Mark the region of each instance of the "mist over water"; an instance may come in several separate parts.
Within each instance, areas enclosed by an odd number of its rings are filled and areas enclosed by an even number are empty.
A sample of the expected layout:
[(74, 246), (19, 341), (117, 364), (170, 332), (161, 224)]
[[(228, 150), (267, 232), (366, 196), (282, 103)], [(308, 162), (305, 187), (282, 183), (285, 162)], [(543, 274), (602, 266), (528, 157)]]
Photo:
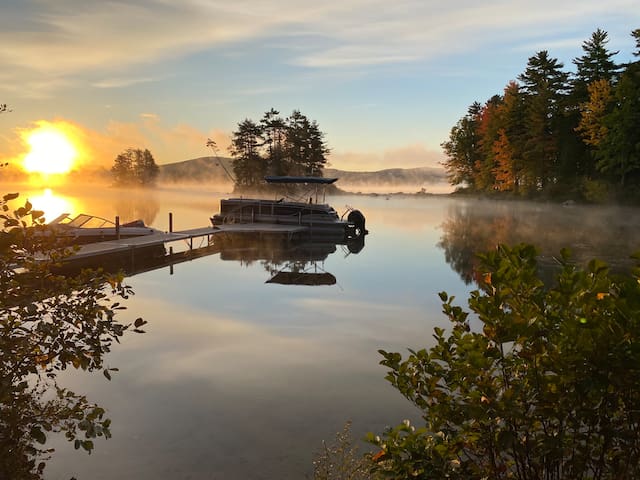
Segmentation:
[[(431, 346), (433, 326), (448, 327), (437, 293), (445, 290), (463, 306), (473, 285), (475, 252), (503, 243), (529, 242), (539, 246), (542, 262), (552, 262), (563, 246), (573, 248), (577, 262), (596, 256), (618, 266), (628, 265), (628, 255), (640, 248), (640, 209), (625, 207), (575, 206), (522, 202), (497, 202), (466, 197), (415, 195), (339, 195), (326, 199), (341, 214), (348, 205), (363, 211), (370, 233), (361, 252), (354, 254), (340, 244), (307, 250), (297, 244), (295, 252), (275, 248), (278, 244), (233, 242), (228, 249), (184, 263), (140, 274), (126, 279), (135, 291), (120, 319), (131, 321), (140, 315), (149, 322), (143, 335), (126, 336), (106, 359), (107, 366), (120, 368), (110, 383), (101, 376), (66, 370), (60, 378), (61, 383), (104, 407), (112, 423), (113, 439), (98, 440), (91, 456), (76, 450), (62, 438), (50, 442), (57, 450), (45, 470), (47, 479), (176, 479), (246, 479), (305, 478), (311, 475), (313, 454), (351, 419), (356, 439), (369, 431), (378, 432), (407, 418), (418, 421), (418, 412), (387, 383), (377, 350), (401, 351)], [(147, 191), (76, 185), (51, 189), (45, 203), (65, 202), (70, 214), (85, 213), (127, 221), (139, 218), (161, 230), (167, 230), (171, 211), (175, 230), (208, 226), (210, 216), (217, 212), (220, 198), (231, 196), (224, 189), (163, 185)], [(281, 270), (290, 269), (294, 260), (304, 259), (309, 271), (332, 274), (336, 283), (313, 286), (265, 283)], [(44, 189), (3, 188), (35, 199)]]

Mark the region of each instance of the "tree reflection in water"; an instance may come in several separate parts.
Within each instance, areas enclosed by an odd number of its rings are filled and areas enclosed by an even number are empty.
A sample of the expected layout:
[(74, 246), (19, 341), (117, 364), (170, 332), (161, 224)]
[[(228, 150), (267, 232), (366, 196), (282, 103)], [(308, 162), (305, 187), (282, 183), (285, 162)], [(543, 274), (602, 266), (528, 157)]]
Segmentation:
[(633, 264), (629, 257), (640, 243), (640, 220), (635, 209), (615, 206), (569, 206), (517, 201), (496, 201), (462, 198), (450, 205), (447, 218), (442, 225), (442, 234), (438, 247), (443, 249), (446, 261), (460, 276), (467, 285), (476, 281), (478, 261), (475, 253), (493, 250), (500, 244), (511, 245), (522, 243), (534, 244), (540, 251), (538, 263), (543, 279), (551, 281), (559, 265), (556, 259), (562, 249), (568, 246), (572, 251), (572, 259), (578, 264), (586, 264), (591, 258), (598, 258), (610, 265), (613, 270), (628, 270)]
[(76, 449), (81, 448), (89, 452), (94, 448), (93, 438), (110, 436), (110, 420), (105, 417), (105, 411), (82, 395), (61, 387), (56, 380), (57, 374), (68, 367), (90, 371), (101, 371), (109, 380), (114, 369), (104, 368), (104, 357), (127, 330), (142, 333), (143, 319), (137, 319), (132, 326), (116, 321), (116, 311), (124, 309), (115, 299), (125, 299), (133, 293), (122, 281), (122, 277), (87, 270), (69, 278), (53, 273), (54, 266), (70, 251), (49, 235), (42, 235), (48, 228), (42, 224), (41, 213), (32, 211), (28, 202), (10, 215), (9, 204), (18, 194), (9, 194), (0, 201), (2, 226), (0, 237), (0, 478), (23, 479), (38, 479), (42, 477), (46, 461), (53, 452), (45, 446), (49, 434), (63, 433)]

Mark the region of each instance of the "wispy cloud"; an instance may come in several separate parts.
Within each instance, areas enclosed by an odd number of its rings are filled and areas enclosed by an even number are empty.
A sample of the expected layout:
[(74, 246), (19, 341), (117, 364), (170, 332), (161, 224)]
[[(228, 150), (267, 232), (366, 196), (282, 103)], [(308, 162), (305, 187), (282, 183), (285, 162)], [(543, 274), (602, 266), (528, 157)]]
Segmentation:
[[(401, 0), (391, 3), (380, 0), (327, 1), (317, 5), (288, 0), (278, 3), (245, 0), (233, 2), (191, 0), (180, 2), (157, 0), (86, 2), (78, 0), (60, 0), (53, 2), (27, 0), (6, 8), (0, 31), (0, 61), (5, 69), (25, 69), (52, 77), (90, 71), (99, 72), (123, 71), (130, 65), (148, 64), (235, 42), (289, 35), (302, 40), (314, 36), (314, 41), (307, 51), (300, 52), (300, 42), (290, 41), (294, 64), (319, 68), (370, 65), (415, 61), (466, 49), (475, 49), (499, 40), (505, 32), (517, 30), (521, 37), (538, 36), (540, 32), (595, 13), (638, 16), (636, 2), (621, 0), (604, 3), (596, 0), (557, 2), (545, 0), (533, 4), (523, 0), (509, 1), (503, 0), (480, 4), (466, 0), (456, 0), (446, 3), (418, 0)], [(149, 81), (143, 77), (112, 76), (95, 84), (104, 88)], [(27, 18), (28, 22), (7, 25), (12, 19)]]
[(120, 88), (127, 87), (144, 83), (148, 83), (153, 82), (159, 80), (157, 78), (147, 77), (115, 77), (111, 78), (106, 78), (102, 80), (94, 82), (92, 86), (99, 88)]

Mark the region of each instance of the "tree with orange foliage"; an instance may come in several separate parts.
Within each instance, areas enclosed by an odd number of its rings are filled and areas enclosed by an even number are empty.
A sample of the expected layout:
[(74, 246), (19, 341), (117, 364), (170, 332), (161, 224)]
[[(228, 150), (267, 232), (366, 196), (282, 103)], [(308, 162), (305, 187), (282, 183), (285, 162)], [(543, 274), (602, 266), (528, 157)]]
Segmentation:
[(582, 138), (584, 143), (592, 147), (598, 147), (601, 142), (606, 135), (608, 130), (603, 121), (605, 116), (610, 111), (613, 98), (611, 85), (609, 81), (605, 79), (601, 79), (595, 81), (588, 86), (589, 100), (580, 105), (580, 121), (576, 130)]
[(492, 144), (492, 151), (494, 156), (495, 166), (492, 171), (495, 178), (495, 185), (497, 190), (502, 191), (513, 191), (517, 190), (517, 184), (514, 170), (513, 151), (506, 133), (505, 129), (500, 129), (498, 133), (498, 139)]

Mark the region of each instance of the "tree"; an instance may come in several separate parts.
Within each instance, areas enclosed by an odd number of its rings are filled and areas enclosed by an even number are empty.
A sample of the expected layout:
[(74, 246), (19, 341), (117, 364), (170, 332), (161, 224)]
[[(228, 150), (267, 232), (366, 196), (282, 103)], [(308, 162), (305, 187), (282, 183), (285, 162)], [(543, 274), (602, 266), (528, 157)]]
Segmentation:
[(480, 190), (491, 191), (496, 190), (496, 180), (494, 174), (496, 163), (494, 156), (493, 143), (498, 139), (498, 133), (501, 128), (500, 118), (498, 115), (498, 110), (502, 100), (501, 96), (496, 95), (484, 104), (480, 112), (477, 130), (478, 138), (478, 145), (481, 152), (481, 159), (476, 161), (475, 170), (475, 182), (476, 188)]
[(322, 169), (326, 163), (326, 156), (329, 152), (323, 138), (324, 134), (319, 130), (319, 126), (315, 121), (311, 121), (303, 114), (295, 109), (287, 119), (286, 144), (289, 174), (295, 175), (318, 176), (322, 176)]
[(265, 144), (267, 147), (267, 158), (268, 168), (271, 173), (275, 175), (284, 175), (285, 171), (285, 167), (284, 163), (286, 154), (285, 146), (286, 142), (286, 125), (284, 120), (279, 116), (279, 112), (272, 108), (265, 113), (260, 123), (262, 130)]
[(610, 112), (612, 100), (613, 100), (611, 83), (606, 78), (594, 81), (588, 85), (588, 100), (580, 105), (580, 121), (576, 130), (581, 136), (585, 144), (591, 147), (598, 147), (602, 141), (607, 135), (607, 128), (604, 124), (604, 118)]
[[(504, 133), (504, 139), (501, 134), (497, 141), (499, 145), (494, 144), (494, 154), (498, 155), (497, 151), (505, 152), (499, 160), (499, 166), (503, 172), (509, 171), (513, 181), (512, 190), (516, 193), (520, 193), (521, 186), (528, 184), (523, 175), (523, 152), (526, 135), (525, 122), (525, 99), (517, 82), (511, 80), (505, 88), (501, 103), (498, 109), (501, 129)], [(508, 145), (508, 151), (503, 149)]]
[(138, 185), (150, 185), (154, 183), (159, 173), (159, 169), (151, 153), (147, 148), (143, 151), (139, 150), (135, 150), (134, 171), (134, 176)]
[(573, 94), (576, 99), (576, 104), (586, 101), (588, 94), (587, 89), (593, 82), (603, 80), (612, 82), (620, 67), (611, 59), (620, 52), (607, 50), (606, 45), (608, 42), (608, 33), (598, 28), (592, 35), (591, 38), (583, 43), (582, 48), (585, 55), (575, 58), (573, 61), (577, 68), (575, 76), (572, 82), (573, 88)]
[(479, 146), (479, 138), (477, 130), (480, 116), (481, 106), (477, 101), (470, 106), (466, 115), (458, 121), (456, 125), (452, 128), (449, 136), (449, 140), (441, 144), (447, 158), (443, 165), (444, 165), (449, 181), (453, 185), (460, 185), (468, 187), (473, 190), (475, 189), (475, 171), (476, 165), (481, 159), (481, 154)]
[(639, 28), (632, 31), (631, 34), (635, 41), (635, 45), (636, 51), (633, 52), (633, 56), (640, 57), (640, 28)]
[(381, 351), (391, 384), (420, 409), (425, 424), (413, 426), (407, 421), (377, 437), (370, 435), (369, 440), (380, 448), (377, 471), (388, 478), (515, 479), (631, 479), (640, 476), (640, 464), (636, 461), (640, 449), (640, 268), (635, 268), (631, 275), (613, 275), (605, 264), (594, 259), (584, 269), (576, 267), (564, 250), (554, 285), (547, 285), (540, 279), (535, 249), (527, 244), (511, 248), (504, 246), (480, 256), (479, 289), (472, 292), (468, 304), (480, 326), (473, 329), (467, 312), (453, 303), (454, 298), (442, 292), (443, 311), (452, 323), (450, 331), (434, 328), (435, 345), (429, 349), (411, 350), (406, 360), (398, 353)]
[(517, 187), (517, 183), (514, 168), (514, 153), (505, 130), (501, 129), (498, 133), (498, 139), (493, 143), (492, 148), (496, 165), (492, 171), (495, 179), (495, 184), (498, 191), (514, 191)]
[(143, 150), (130, 148), (118, 155), (111, 170), (115, 181), (119, 185), (133, 185), (146, 186), (154, 184), (159, 173), (159, 169), (151, 153), (148, 149)]
[(525, 72), (518, 77), (522, 84), (526, 97), (526, 128), (528, 133), (523, 152), (525, 166), (530, 176), (534, 178), (535, 187), (542, 189), (550, 182), (555, 181), (558, 152), (558, 146), (556, 124), (560, 110), (560, 101), (567, 88), (568, 74), (562, 71), (563, 65), (557, 59), (549, 58), (548, 51), (544, 50), (529, 58)]
[(45, 467), (45, 461), (52, 452), (42, 447), (50, 433), (63, 433), (74, 446), (90, 452), (94, 447), (93, 440), (97, 437), (110, 438), (110, 420), (106, 418), (104, 409), (88, 401), (86, 397), (61, 387), (56, 382), (57, 373), (69, 367), (91, 371), (101, 371), (109, 380), (114, 369), (105, 366), (105, 357), (112, 345), (129, 330), (140, 332), (139, 327), (146, 323), (139, 318), (131, 326), (116, 321), (116, 313), (124, 308), (114, 298), (128, 298), (132, 293), (130, 288), (122, 283), (122, 277), (108, 275), (98, 271), (85, 270), (74, 276), (65, 276), (57, 273), (59, 262), (70, 253), (68, 246), (61, 244), (43, 222), (42, 212), (32, 210), (30, 202), (10, 213), (9, 205), (19, 194), (8, 194), (1, 199), (0, 260), (0, 383), (0, 478), (25, 479), (40, 479)]
[(600, 141), (597, 153), (597, 168), (602, 172), (609, 175), (623, 187), (628, 184), (629, 178), (640, 175), (640, 62), (633, 62), (624, 72), (614, 90), (613, 99), (614, 104), (610, 113), (603, 118), (603, 125), (607, 133)]
[(229, 150), (234, 159), (234, 170), (236, 178), (236, 185), (240, 187), (252, 187), (262, 184), (264, 176), (268, 174), (283, 175), (322, 176), (323, 169), (327, 161), (326, 155), (331, 151), (327, 146), (322, 133), (316, 121), (311, 121), (298, 110), (294, 110), (290, 116), (284, 120), (279, 116), (279, 112), (273, 108), (265, 113), (259, 124), (249, 119), (244, 120), (233, 134), (232, 144)]
[(233, 134), (232, 142), (229, 151), (234, 158), (233, 165), (237, 186), (254, 186), (260, 184), (266, 172), (266, 163), (260, 156), (259, 149), (264, 144), (261, 127), (251, 120), (247, 119), (238, 124), (238, 129)]

